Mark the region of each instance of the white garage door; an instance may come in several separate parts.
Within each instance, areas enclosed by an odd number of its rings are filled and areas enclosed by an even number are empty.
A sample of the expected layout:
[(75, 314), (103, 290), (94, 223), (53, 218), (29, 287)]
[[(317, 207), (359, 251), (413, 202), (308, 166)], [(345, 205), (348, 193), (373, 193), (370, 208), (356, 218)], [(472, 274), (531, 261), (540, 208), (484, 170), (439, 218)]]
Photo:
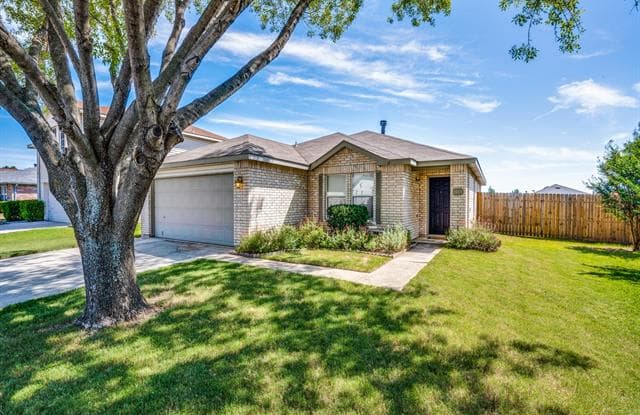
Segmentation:
[(228, 174), (202, 176), (156, 179), (154, 191), (155, 197), (154, 209), (155, 227), (154, 231), (155, 237), (229, 245), (233, 245), (233, 174)]

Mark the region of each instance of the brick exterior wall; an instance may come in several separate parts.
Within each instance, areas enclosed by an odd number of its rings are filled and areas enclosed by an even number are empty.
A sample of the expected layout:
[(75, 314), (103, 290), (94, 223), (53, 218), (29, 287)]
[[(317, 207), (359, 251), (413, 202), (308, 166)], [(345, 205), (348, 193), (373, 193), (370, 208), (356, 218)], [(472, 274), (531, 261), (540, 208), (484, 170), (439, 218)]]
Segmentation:
[[(468, 197), (468, 169), (466, 165), (457, 164), (451, 166), (451, 171), (450, 176), (451, 180), (450, 187), (451, 191), (450, 208), (450, 228), (455, 229), (469, 226)], [(461, 188), (461, 194), (456, 194), (456, 191), (460, 191)]]
[(401, 224), (410, 231), (412, 238), (418, 236), (418, 228), (414, 208), (413, 194), (412, 190), (415, 190), (415, 181), (412, 182), (413, 173), (410, 166), (406, 165), (388, 165), (381, 167), (381, 184), (380, 188), (381, 196), (380, 211), (381, 226), (388, 226)]
[[(339, 174), (343, 174), (347, 175), (347, 199), (350, 200), (351, 196), (351, 174), (356, 173), (375, 173), (378, 168), (376, 162), (372, 159), (360, 152), (355, 151), (348, 148), (344, 148), (332, 156), (321, 165), (309, 172), (308, 177), (308, 198), (307, 217), (317, 220), (325, 220), (325, 217), (320, 217), (319, 196), (320, 196), (319, 183), (319, 175)], [(323, 199), (326, 195), (326, 189), (322, 190)], [(375, 195), (374, 197), (374, 210), (376, 205)]]
[(242, 237), (257, 230), (264, 230), (280, 226), (284, 224), (296, 225), (306, 218), (307, 210), (307, 171), (277, 166), (254, 161), (240, 161), (235, 163), (234, 174), (234, 181), (241, 175), (245, 186), (241, 189), (234, 189), (234, 244), (238, 244)]
[(10, 184), (6, 184), (6, 192), (7, 200), (30, 200), (37, 199), (37, 185), (26, 185), (18, 184), (20, 185)]

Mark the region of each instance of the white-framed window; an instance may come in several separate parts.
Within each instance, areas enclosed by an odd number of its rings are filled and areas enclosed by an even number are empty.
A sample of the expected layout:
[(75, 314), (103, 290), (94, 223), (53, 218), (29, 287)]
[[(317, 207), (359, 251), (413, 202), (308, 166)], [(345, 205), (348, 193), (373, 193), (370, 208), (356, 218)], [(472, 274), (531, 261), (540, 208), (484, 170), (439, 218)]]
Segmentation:
[(369, 219), (372, 219), (374, 214), (374, 203), (375, 181), (374, 173), (353, 173), (351, 184), (352, 190), (352, 203), (366, 206), (369, 213)]
[(6, 184), (2, 184), (1, 186), (0, 184), (0, 201), (4, 201), (8, 200), (7, 197), (7, 186)]
[(347, 176), (343, 174), (336, 174), (334, 175), (326, 175), (326, 205), (327, 211), (330, 206), (340, 204), (347, 204)]

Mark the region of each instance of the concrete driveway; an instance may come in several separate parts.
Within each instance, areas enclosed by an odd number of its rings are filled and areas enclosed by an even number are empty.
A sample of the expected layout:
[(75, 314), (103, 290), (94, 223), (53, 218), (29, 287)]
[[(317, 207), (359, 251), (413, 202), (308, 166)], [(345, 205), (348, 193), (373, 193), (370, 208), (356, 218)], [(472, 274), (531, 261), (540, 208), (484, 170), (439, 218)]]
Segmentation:
[[(80, 287), (84, 284), (79, 250), (75, 248), (0, 260), (0, 308), (19, 302), (63, 292)], [(205, 244), (171, 241), (152, 238), (136, 241), (136, 268), (138, 272), (208, 256), (227, 255), (232, 248)]]

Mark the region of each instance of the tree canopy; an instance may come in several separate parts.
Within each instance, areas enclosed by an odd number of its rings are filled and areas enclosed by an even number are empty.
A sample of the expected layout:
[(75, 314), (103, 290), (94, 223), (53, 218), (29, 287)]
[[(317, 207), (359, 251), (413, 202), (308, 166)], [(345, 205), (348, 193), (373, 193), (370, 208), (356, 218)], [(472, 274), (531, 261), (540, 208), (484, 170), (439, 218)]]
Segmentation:
[(604, 206), (607, 210), (626, 222), (630, 225), (633, 238), (633, 246), (635, 251), (640, 250), (640, 123), (632, 134), (632, 138), (620, 146), (611, 141), (607, 145), (605, 154), (598, 162), (598, 175), (588, 182), (588, 187), (598, 194), (602, 196)]

